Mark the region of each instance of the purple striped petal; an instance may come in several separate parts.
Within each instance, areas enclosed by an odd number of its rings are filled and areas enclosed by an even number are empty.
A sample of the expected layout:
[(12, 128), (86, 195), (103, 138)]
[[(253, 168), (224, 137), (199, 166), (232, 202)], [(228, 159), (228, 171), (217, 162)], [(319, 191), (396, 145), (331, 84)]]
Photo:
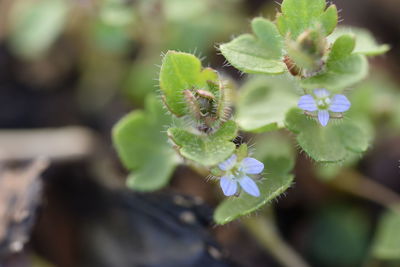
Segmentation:
[(317, 110), (317, 106), (315, 101), (313, 97), (310, 95), (303, 95), (305, 96), (301, 96), (299, 101), (298, 103), (298, 107), (304, 110), (312, 112)]
[(329, 96), (330, 95), (329, 91), (328, 91), (325, 89), (316, 89), (315, 88), (314, 93), (317, 98), (325, 98)]
[(264, 168), (264, 164), (261, 162), (253, 158), (247, 157), (246, 159), (245, 157), (241, 163), (242, 170), (247, 174), (258, 174), (262, 172)]
[(225, 196), (230, 196), (234, 195), (237, 191), (237, 182), (232, 180), (229, 176), (224, 176), (220, 178), (220, 185), (223, 192)]
[(221, 170), (226, 171), (231, 169), (235, 166), (237, 159), (237, 158), (236, 154), (233, 154), (232, 156), (225, 161), (221, 163), (218, 165)]
[(328, 124), (330, 117), (329, 111), (325, 110), (320, 110), (318, 113), (318, 117), (319, 121), (321, 124), (321, 125), (325, 127)]
[(350, 101), (348, 100), (346, 96), (340, 94), (336, 94), (332, 99), (331, 105), (330, 105), (329, 109), (334, 112), (343, 112), (348, 111), (351, 105)]
[(251, 195), (255, 197), (259, 197), (260, 196), (260, 192), (258, 187), (254, 180), (246, 176), (239, 180), (240, 185), (244, 191)]

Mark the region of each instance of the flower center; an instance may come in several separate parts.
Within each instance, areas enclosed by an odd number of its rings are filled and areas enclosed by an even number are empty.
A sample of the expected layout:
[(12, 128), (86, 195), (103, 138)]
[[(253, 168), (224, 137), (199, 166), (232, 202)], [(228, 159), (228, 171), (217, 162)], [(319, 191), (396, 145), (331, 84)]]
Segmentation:
[(230, 171), (230, 172), (234, 177), (231, 179), (236, 180), (237, 180), (243, 177), (246, 174), (241, 170), (243, 169), (239, 166), (237, 166), (233, 167)]
[(321, 98), (317, 99), (316, 104), (317, 102), (318, 109), (322, 110), (327, 109), (328, 109), (331, 103), (331, 101), (329, 97), (325, 97), (327, 98)]

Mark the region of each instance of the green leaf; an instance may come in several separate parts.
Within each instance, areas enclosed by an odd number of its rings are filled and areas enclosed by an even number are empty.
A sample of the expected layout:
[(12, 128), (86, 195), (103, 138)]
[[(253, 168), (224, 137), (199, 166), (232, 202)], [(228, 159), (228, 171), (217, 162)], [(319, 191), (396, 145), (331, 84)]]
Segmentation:
[(34, 59), (43, 55), (51, 46), (61, 33), (65, 25), (69, 8), (68, 1), (58, 0), (42, 0), (38, 1), (18, 1), (16, 5), (13, 8), (10, 17), (10, 35), (9, 40), (12, 50), (18, 55), (27, 59)]
[(218, 74), (213, 70), (209, 68), (202, 69), (201, 62), (198, 58), (191, 54), (173, 51), (168, 51), (163, 60), (160, 73), (160, 87), (164, 98), (164, 102), (172, 113), (179, 117), (186, 115), (187, 111), (186, 105), (183, 98), (183, 91), (186, 89), (195, 88), (204, 89), (208, 88), (207, 81), (218, 82)]
[[(239, 1), (219, 1), (215, 5), (215, 1), (193, 0), (169, 0), (167, 1), (162, 1), (163, 21), (163, 27), (165, 31), (161, 29), (162, 35), (157, 34), (157, 38), (161, 38), (163, 47), (180, 51), (190, 51), (194, 48), (202, 54), (207, 54), (210, 50), (215, 42), (220, 43), (230, 36), (232, 32), (243, 27), (244, 17), (239, 8)], [(151, 11), (152, 1), (142, 1), (143, 5), (148, 4), (147, 10)]]
[(221, 128), (211, 135), (200, 135), (192, 133), (180, 128), (172, 128), (168, 129), (168, 135), (170, 138), (178, 147), (180, 154), (184, 157), (205, 166), (213, 166), (225, 160), (232, 155), (235, 149), (235, 145), (232, 141), (237, 135), (237, 127), (234, 121), (229, 121), (221, 126)]
[(388, 77), (388, 75), (374, 71), (374, 74), (370, 78), (359, 85), (351, 92), (350, 99), (352, 106), (350, 113), (357, 115), (363, 115), (375, 120), (380, 120), (381, 118), (385, 118), (384, 120), (388, 122), (388, 126), (391, 127), (392, 133), (396, 134), (395, 130), (400, 129), (400, 104), (400, 95), (398, 92), (399, 88), (395, 81)]
[(257, 182), (261, 195), (260, 197), (254, 197), (243, 193), (238, 197), (233, 197), (225, 199), (216, 209), (214, 215), (215, 222), (219, 224), (225, 224), (234, 220), (241, 216), (246, 215), (262, 207), (286, 191), (292, 184), (294, 176), (288, 173), (292, 170), (294, 163), (294, 154), (290, 142), (278, 136), (267, 136), (261, 140), (258, 140), (259, 145), (255, 154), (254, 157), (262, 161), (265, 166), (265, 178)]
[(297, 134), (297, 141), (301, 148), (313, 159), (318, 162), (323, 162), (332, 163), (345, 160), (351, 153), (360, 153), (365, 152), (368, 148), (372, 138), (368, 131), (362, 127), (362, 123), (358, 122), (355, 120), (345, 119), (336, 122), (334, 121), (329, 122), (328, 126), (323, 127), (316, 121), (303, 114), (301, 110), (296, 108), (288, 112), (286, 119), (286, 125), (289, 130)]
[(355, 47), (355, 38), (349, 35), (343, 35), (337, 39), (333, 45), (326, 64), (324, 71), (321, 73), (309, 78), (302, 80), (301, 85), (306, 88), (327, 88), (333, 90), (340, 90), (350, 86), (364, 79), (368, 73), (368, 63), (364, 55), (354, 54), (353, 51)]
[(128, 177), (127, 184), (130, 188), (141, 191), (151, 191), (159, 189), (167, 184), (172, 173), (179, 161), (174, 150), (170, 146), (164, 129), (165, 125), (171, 124), (170, 116), (166, 115), (159, 100), (150, 95), (146, 99), (146, 112), (142, 111), (134, 111), (122, 118), (113, 128), (113, 142), (120, 158), (124, 166), (133, 172)]
[(135, 106), (142, 106), (147, 95), (153, 92), (156, 84), (155, 80), (157, 77), (159, 69), (155, 64), (159, 64), (159, 56), (155, 57), (157, 58), (147, 57), (135, 60), (128, 71), (126, 78), (123, 85), (123, 89), (125, 93), (130, 100), (135, 103)]
[(135, 21), (136, 17), (132, 5), (128, 2), (116, 0), (105, 0), (100, 3), (99, 11), (99, 16), (102, 22), (110, 26), (119, 27), (130, 26), (131, 23)]
[(373, 56), (380, 55), (385, 53), (390, 50), (390, 46), (386, 44), (381, 45), (377, 43), (377, 42), (371, 33), (367, 30), (361, 28), (353, 27), (338, 27), (333, 34), (328, 37), (328, 40), (333, 43), (337, 39), (341, 36), (345, 34), (349, 34), (355, 36), (356, 40), (356, 45), (353, 53), (364, 54), (362, 55)]
[(283, 40), (278, 31), (274, 23), (263, 18), (255, 18), (252, 22), (252, 28), (255, 36), (248, 34), (244, 34), (236, 38), (229, 43), (223, 44), (219, 47), (222, 53), (231, 65), (240, 70), (246, 73), (273, 74), (279, 74), (286, 71), (286, 66), (282, 61)]
[(277, 25), (280, 32), (283, 36), (289, 35), (294, 40), (305, 31), (309, 29), (322, 29), (325, 35), (328, 35), (334, 31), (338, 21), (338, 15), (336, 5), (331, 5), (326, 10), (326, 4), (325, 0), (284, 0), (281, 6), (282, 13), (279, 13), (277, 17)]
[(362, 266), (362, 263), (368, 251), (369, 234), (371, 226), (370, 218), (365, 210), (359, 208), (350, 202), (329, 204), (315, 203), (321, 207), (311, 217), (309, 224), (309, 231), (307, 235), (307, 241), (305, 245), (306, 249), (306, 253), (312, 260), (314, 266)]
[(374, 240), (372, 248), (372, 253), (374, 257), (383, 260), (400, 260), (400, 212), (389, 211), (384, 214), (380, 220), (378, 227), (377, 233)]
[(297, 80), (291, 78), (287, 75), (281, 75), (279, 76), (258, 76), (250, 78), (243, 86), (240, 91), (239, 100), (237, 106), (236, 120), (239, 125), (244, 131), (258, 132), (264, 132), (279, 129), (284, 127), (285, 116), (288, 110), (296, 106), (298, 96), (296, 93), (299, 89)]

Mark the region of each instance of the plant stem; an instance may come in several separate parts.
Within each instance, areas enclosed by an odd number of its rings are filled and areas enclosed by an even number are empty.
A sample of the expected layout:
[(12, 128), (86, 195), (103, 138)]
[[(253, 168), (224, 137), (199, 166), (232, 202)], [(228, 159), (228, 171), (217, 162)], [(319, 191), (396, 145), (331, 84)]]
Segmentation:
[(243, 220), (244, 225), (248, 231), (268, 253), (269, 253), (281, 264), (286, 267), (309, 267), (309, 265), (302, 259), (300, 255), (289, 246), (282, 238), (279, 234), (273, 217), (272, 210), (267, 214), (262, 214), (264, 215), (250, 217)]
[(345, 170), (337, 176), (330, 184), (335, 188), (340, 190), (369, 200), (379, 204), (391, 210), (399, 212), (399, 208), (395, 204), (400, 204), (400, 195), (388, 188), (380, 184), (369, 178), (364, 176), (358, 172), (353, 170)]

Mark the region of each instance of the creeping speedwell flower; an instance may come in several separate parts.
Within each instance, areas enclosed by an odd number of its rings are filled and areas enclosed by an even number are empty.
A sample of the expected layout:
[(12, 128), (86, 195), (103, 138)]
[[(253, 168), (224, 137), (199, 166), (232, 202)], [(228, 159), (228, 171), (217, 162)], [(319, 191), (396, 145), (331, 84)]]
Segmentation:
[(314, 96), (308, 94), (301, 97), (298, 103), (298, 107), (306, 111), (313, 112), (318, 110), (318, 119), (322, 126), (326, 126), (328, 124), (330, 117), (329, 111), (339, 113), (347, 111), (350, 108), (351, 104), (347, 97), (341, 94), (337, 94), (330, 98), (330, 93), (325, 89), (315, 89), (314, 92)]
[(234, 154), (228, 159), (224, 162), (219, 164), (220, 169), (225, 172), (225, 175), (220, 178), (220, 185), (223, 191), (226, 196), (231, 196), (235, 194), (238, 190), (238, 183), (244, 191), (251, 195), (255, 197), (260, 197), (260, 192), (257, 185), (253, 179), (248, 176), (249, 175), (260, 174), (264, 168), (264, 164), (253, 158), (247, 157), (238, 163), (237, 159), (237, 155)]

